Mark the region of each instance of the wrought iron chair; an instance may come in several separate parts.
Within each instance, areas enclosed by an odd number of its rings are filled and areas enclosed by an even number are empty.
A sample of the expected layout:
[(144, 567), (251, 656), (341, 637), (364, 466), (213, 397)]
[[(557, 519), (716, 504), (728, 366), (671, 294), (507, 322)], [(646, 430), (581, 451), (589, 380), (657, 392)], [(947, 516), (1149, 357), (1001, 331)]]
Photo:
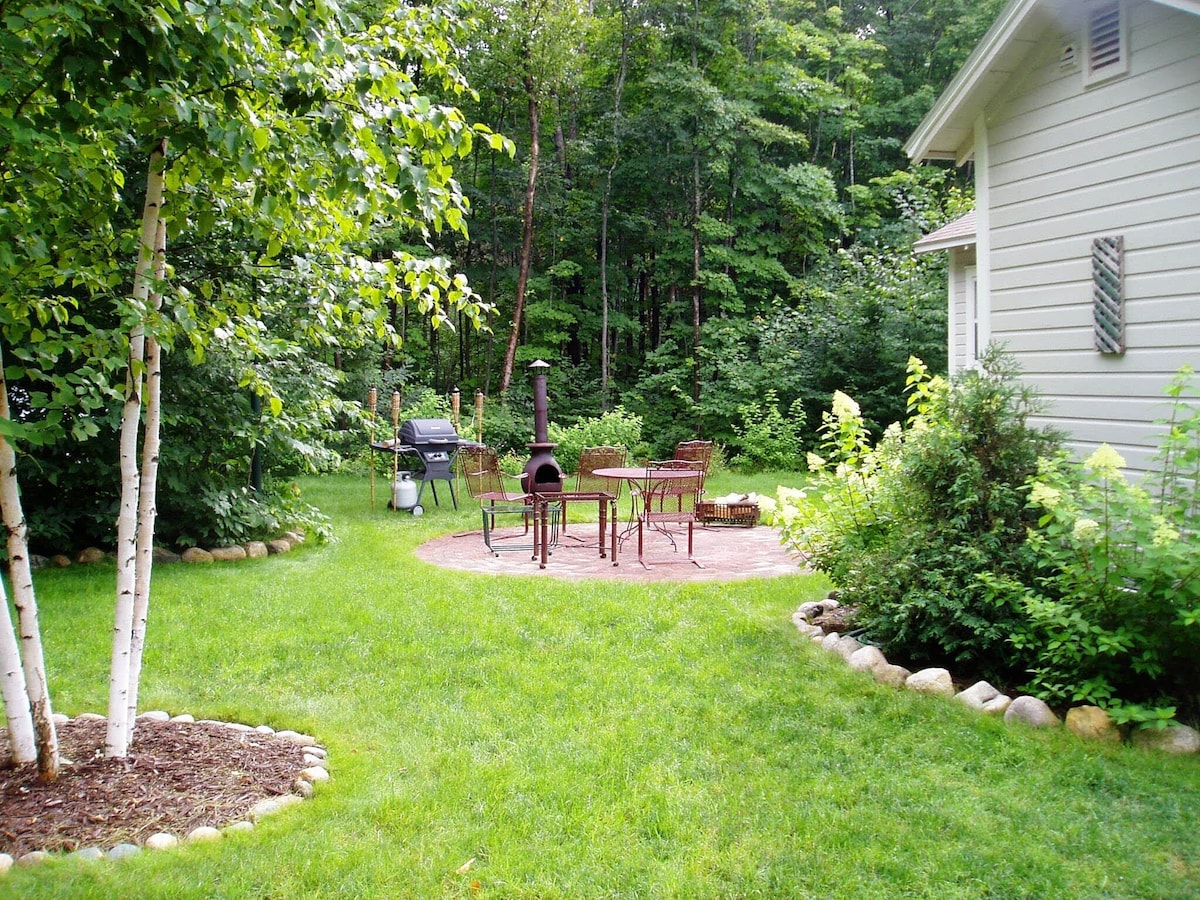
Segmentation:
[[(529, 533), (531, 521), (534, 515), (533, 496), (524, 489), (525, 474), (514, 476), (502, 471), (495, 449), (480, 445), (466, 445), (459, 448), (457, 459), (460, 473), (466, 484), (469, 495), (479, 501), (482, 511), (484, 543), (495, 555), (501, 550), (531, 550), (530, 545), (495, 541), (493, 535), (496, 517), (500, 515), (520, 515), (523, 521), (525, 534)], [(506, 479), (516, 484), (505, 484)]]
[[(638, 561), (647, 569), (652, 567), (644, 560), (644, 531), (650, 529), (662, 533), (670, 542), (674, 551), (678, 551), (674, 535), (667, 525), (687, 525), (687, 560), (700, 568), (704, 566), (693, 556), (693, 537), (697, 502), (700, 495), (703, 473), (692, 461), (684, 460), (648, 461), (646, 476), (642, 487), (641, 508), (638, 513), (637, 529), (638, 537)], [(674, 477), (668, 473), (672, 470), (701, 471), (700, 476)]]
[[(616, 525), (616, 502), (620, 497), (621, 481), (595, 476), (595, 470), (603, 468), (624, 467), (626, 459), (626, 450), (620, 447), (604, 446), (583, 449), (580, 454), (575, 488), (561, 492), (558, 496), (562, 506), (562, 529), (565, 535), (567, 528), (567, 508), (569, 502), (597, 502), (599, 511), (599, 536), (598, 540), (600, 556), (605, 558), (605, 546), (604, 529), (606, 514), (610, 515), (614, 530)], [(614, 546), (613, 560), (616, 565)]]
[(692, 467), (701, 471), (700, 490), (703, 492), (705, 478), (707, 475), (710, 464), (714, 446), (712, 441), (694, 440), (679, 442), (676, 446), (674, 454), (674, 460), (685, 460), (693, 464)]

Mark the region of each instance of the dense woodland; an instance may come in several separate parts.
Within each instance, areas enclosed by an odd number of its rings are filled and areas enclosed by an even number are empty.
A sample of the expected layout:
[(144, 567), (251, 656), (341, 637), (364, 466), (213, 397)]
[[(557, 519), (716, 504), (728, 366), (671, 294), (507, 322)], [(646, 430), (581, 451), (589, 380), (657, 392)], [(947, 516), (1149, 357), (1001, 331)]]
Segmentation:
[[(313, 77), (324, 61), (285, 59), (308, 21), (293, 6), (258, 4), (258, 15), (282, 48), (274, 94), (252, 81), (257, 61), (235, 60), (225, 83), (218, 66), (169, 99), (173, 131), (166, 164), (169, 264), (162, 277), (175, 337), (164, 336), (159, 533), (178, 544), (232, 536), (272, 521), (248, 486), (260, 479), (286, 507), (291, 474), (363, 451), (362, 405), (374, 385), (385, 424), (392, 391), (400, 392), (406, 414), (438, 412), (454, 386), (467, 398), (482, 390), (496, 442), (519, 446), (530, 431), (527, 364), (538, 357), (551, 362), (551, 417), (562, 425), (618, 407), (640, 418), (653, 445), (702, 434), (735, 453), (745, 424), (774, 413), (814, 430), (833, 390), (852, 392), (876, 429), (901, 416), (905, 363), (915, 354), (936, 371), (945, 366), (944, 261), (910, 255), (912, 240), (970, 207), (969, 171), (909, 165), (901, 145), (997, 14), (1000, 0), (926, 0), (895, 5), (717, 0), (582, 3), (577, 0), (484, 1), (416, 6), (427, 32), (396, 30), (387, 43), (354, 45), (397, 17), (388, 3), (347, 3), (336, 37), (301, 35), (358, 66), (358, 85), (379, 78), (369, 54), (386, 54), (418, 99), (403, 106), (410, 150), (361, 148), (362, 117), (336, 115)], [(135, 90), (148, 97), (170, 78), (182, 84), (212, 46), (215, 17), (187, 46), (177, 25), (193, 8), (80, 1), (53, 5), (0, 46), (13, 77), (0, 85), (7, 125), (4, 209), (4, 343), (13, 420), (54, 425), (21, 447), (23, 493), (38, 549), (112, 540), (121, 382), (76, 410), (55, 399), (107, 378), (118, 366), (85, 364), (96, 333), (120, 318), (147, 179), (145, 135), (110, 128), (102, 148), (72, 147), (79, 164), (47, 195), (36, 157), (23, 171), (21, 153), (47, 152), (17, 128), (38, 100), (41, 126), (108, 126)], [(369, 260), (409, 260), (390, 283), (327, 248), (337, 241)], [(81, 257), (105, 247), (114, 258), (90, 268), (45, 246), (67, 236)], [(203, 124), (210, 140), (224, 113), (242, 123), (212, 145), (190, 140)], [(36, 322), (21, 307), (40, 292), (60, 305)], [(102, 230), (91, 190), (118, 185)], [(317, 163), (296, 150), (315, 134), (328, 143)], [(117, 161), (115, 175), (98, 175), (87, 154)], [(324, 185), (320, 204), (302, 192), (307, 177)], [(54, 270), (33, 279), (22, 253)], [(58, 222), (51, 239), (29, 229), (49, 218)], [(408, 215), (390, 215), (380, 196), (393, 199)], [(40, 356), (26, 349), (37, 338), (50, 342)]]

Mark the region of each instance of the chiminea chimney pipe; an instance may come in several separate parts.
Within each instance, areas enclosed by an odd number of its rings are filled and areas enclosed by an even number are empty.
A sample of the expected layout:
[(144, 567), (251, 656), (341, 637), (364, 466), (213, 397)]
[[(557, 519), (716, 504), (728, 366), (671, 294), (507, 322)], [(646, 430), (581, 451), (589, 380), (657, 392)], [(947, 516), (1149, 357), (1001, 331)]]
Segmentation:
[(548, 431), (548, 403), (546, 370), (550, 368), (549, 364), (539, 359), (530, 364), (529, 368), (534, 370), (533, 386), (534, 390), (534, 423), (535, 427), (534, 442), (538, 444), (549, 444)]

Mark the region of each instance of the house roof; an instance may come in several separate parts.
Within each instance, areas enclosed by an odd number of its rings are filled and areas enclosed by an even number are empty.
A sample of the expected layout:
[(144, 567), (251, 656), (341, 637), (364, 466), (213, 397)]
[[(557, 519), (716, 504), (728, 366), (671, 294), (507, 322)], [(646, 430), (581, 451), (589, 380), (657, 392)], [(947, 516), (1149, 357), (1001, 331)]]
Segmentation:
[[(1083, 0), (1011, 0), (904, 146), (905, 151), (912, 160), (949, 159), (962, 164), (972, 153), (974, 121), (1006, 80), (1018, 69), (1045, 29), (1053, 26), (1073, 29), (1079, 27), (1084, 6)], [(1200, 15), (1200, 0), (1151, 0), (1184, 12)]]
[(913, 246), (913, 252), (919, 254), (951, 249), (956, 247), (973, 246), (976, 242), (976, 211), (972, 211), (918, 240)]

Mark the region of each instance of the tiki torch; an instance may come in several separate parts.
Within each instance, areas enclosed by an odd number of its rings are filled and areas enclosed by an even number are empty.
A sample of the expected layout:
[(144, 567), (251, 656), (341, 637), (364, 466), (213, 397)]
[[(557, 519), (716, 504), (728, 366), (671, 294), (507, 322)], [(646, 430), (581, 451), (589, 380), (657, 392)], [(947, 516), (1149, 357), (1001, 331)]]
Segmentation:
[(456, 385), (451, 394), (452, 421), (455, 433), (458, 433), (460, 424), (460, 402), (461, 398), (459, 389)]
[(398, 478), (398, 459), (399, 455), (398, 450), (399, 443), (398, 436), (400, 405), (400, 394), (398, 390), (394, 390), (391, 399), (391, 416), (393, 428), (393, 440), (392, 444), (393, 458), (393, 475), (390, 489), (393, 496), (395, 492), (395, 485)]
[(484, 397), (482, 390), (477, 389), (475, 397), (475, 419), (477, 443), (482, 444), (483, 428), (483, 419)]

